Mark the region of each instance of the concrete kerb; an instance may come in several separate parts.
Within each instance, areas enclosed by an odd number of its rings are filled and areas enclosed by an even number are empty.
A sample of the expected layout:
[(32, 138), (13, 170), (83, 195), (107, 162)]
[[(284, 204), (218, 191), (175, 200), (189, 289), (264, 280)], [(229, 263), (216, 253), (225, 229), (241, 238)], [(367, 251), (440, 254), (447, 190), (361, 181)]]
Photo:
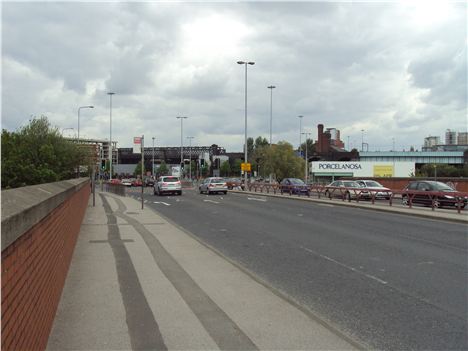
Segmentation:
[(402, 208), (402, 209), (389, 206), (385, 207), (377, 205), (367, 204), (337, 200), (338, 201), (331, 201), (328, 199), (324, 200), (316, 198), (301, 196), (286, 196), (279, 194), (261, 192), (257, 192), (237, 190), (229, 190), (229, 192), (240, 194), (249, 195), (264, 196), (304, 201), (314, 202), (318, 203), (364, 209), (372, 211), (387, 212), (409, 216), (413, 216), (431, 219), (434, 220), (444, 220), (452, 222), (467, 224), (468, 222), (468, 215), (455, 213), (455, 214), (438, 212), (436, 211), (426, 212), (413, 208), (412, 209), (406, 208)]

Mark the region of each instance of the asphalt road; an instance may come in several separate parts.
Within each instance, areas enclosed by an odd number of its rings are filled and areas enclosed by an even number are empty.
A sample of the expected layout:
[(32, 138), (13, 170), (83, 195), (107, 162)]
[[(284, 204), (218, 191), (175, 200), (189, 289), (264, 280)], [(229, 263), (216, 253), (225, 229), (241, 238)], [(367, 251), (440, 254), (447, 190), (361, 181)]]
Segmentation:
[[(284, 199), (230, 193), (226, 195), (201, 195), (191, 190), (185, 190), (182, 196), (156, 196), (145, 194), (146, 204), (246, 268), (274, 288), (281, 291), (350, 337), (372, 349), (399, 350), (468, 350), (467, 307), (467, 283), (468, 263), (467, 227), (462, 224), (411, 217), (362, 209)], [(140, 196), (135, 190), (129, 190), (133, 197)]]

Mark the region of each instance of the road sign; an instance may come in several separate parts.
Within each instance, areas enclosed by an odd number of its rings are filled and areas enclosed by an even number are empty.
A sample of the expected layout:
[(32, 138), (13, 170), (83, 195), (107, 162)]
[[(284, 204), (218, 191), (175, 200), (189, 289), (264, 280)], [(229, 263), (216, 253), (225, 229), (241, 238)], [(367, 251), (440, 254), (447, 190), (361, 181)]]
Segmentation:
[(251, 170), (251, 164), (249, 163), (241, 163), (241, 170), (244, 171), (250, 172)]
[(142, 138), (140, 137), (134, 137), (133, 140), (133, 153), (136, 154), (140, 154), (141, 152), (141, 144)]

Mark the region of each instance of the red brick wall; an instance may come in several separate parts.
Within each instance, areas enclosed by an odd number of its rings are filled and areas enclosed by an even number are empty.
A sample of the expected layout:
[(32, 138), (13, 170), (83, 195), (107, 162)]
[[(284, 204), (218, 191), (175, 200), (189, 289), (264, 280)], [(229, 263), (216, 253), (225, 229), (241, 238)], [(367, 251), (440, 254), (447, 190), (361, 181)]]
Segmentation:
[(2, 294), (1, 311), (2, 315), (1, 336), (1, 350), (42, 350), (46, 348), (49, 335), (59, 302), (77, 238), (87, 205), (90, 192), (90, 186), (84, 186), (19, 238), (2, 252), (1, 284)]

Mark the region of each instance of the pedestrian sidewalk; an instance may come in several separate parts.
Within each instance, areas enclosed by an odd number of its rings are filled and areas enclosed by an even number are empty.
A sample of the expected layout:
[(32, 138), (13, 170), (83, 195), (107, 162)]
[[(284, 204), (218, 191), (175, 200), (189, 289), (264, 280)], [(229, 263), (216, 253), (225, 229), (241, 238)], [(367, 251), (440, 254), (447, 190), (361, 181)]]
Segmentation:
[(160, 216), (150, 208), (141, 209), (141, 203), (129, 197), (121, 197), (107, 193), (98, 193), (96, 197), (96, 206), (92, 207), (92, 197), (84, 219), (48, 345), (49, 350), (229, 350), (351, 350), (359, 346), (310, 313), (264, 285), (238, 267)]

